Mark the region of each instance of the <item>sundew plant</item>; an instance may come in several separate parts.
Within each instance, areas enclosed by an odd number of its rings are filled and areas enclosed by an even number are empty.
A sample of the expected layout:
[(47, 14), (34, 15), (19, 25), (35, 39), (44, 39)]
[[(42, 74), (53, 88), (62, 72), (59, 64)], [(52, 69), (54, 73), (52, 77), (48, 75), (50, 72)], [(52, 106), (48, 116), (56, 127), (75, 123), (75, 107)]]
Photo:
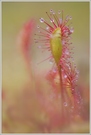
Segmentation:
[[(7, 82), (5, 86), (3, 86), (2, 97), (3, 106), (2, 111), (3, 109), (2, 128), (2, 132), (5, 133), (81, 133), (88, 132), (89, 128), (88, 127), (88, 110), (86, 110), (89, 100), (85, 104), (83, 93), (83, 87), (81, 88), (78, 83), (78, 80), (80, 76), (79, 69), (76, 65), (76, 60), (74, 59), (75, 47), (75, 43), (72, 43), (72, 39), (75, 28), (72, 22), (72, 16), (67, 14), (67, 16), (65, 10), (58, 9), (56, 13), (54, 8), (49, 10), (51, 11), (44, 12), (46, 19), (42, 16), (36, 20), (37, 17), (34, 10), (35, 18), (34, 15), (32, 20), (29, 15), (30, 20), (25, 23), (21, 29), (17, 37), (16, 44), (14, 47), (16, 47), (16, 51), (14, 54), (14, 60), (12, 57), (12, 62), (10, 62), (10, 70), (13, 69), (10, 77), (10, 81), (4, 80)], [(43, 58), (41, 62), (38, 57), (38, 62), (36, 65), (33, 57), (38, 55), (37, 54), (33, 47), (37, 48), (38, 53), (46, 53), (46, 59), (41, 55)], [(46, 68), (46, 64), (45, 60), (49, 62), (47, 64), (51, 63), (51, 67), (45, 72), (45, 70), (41, 71), (38, 71), (38, 66), (42, 67), (42, 63)], [(14, 84), (11, 85), (11, 80), (14, 80)], [(11, 31), (14, 25), (10, 25)], [(30, 2), (29, 9), (32, 6)], [(19, 85), (17, 80), (20, 80)], [(7, 50), (5, 45), (5, 52)], [(13, 61), (13, 67), (11, 65)], [(16, 54), (18, 56), (16, 59)], [(10, 39), (11, 42), (11, 36)], [(11, 54), (11, 48), (10, 51)], [(83, 86), (83, 80), (82, 83)]]
[[(51, 8), (50, 13), (46, 12), (46, 16), (47, 15), (49, 20), (47, 21), (43, 18), (41, 18), (39, 19), (40, 23), (41, 24), (37, 25), (37, 33), (35, 34), (36, 38), (34, 39), (36, 44), (38, 44), (38, 46), (41, 50), (42, 51), (48, 51), (50, 52), (50, 56), (48, 56), (49, 61), (52, 62), (53, 62), (53, 66), (51, 70), (47, 75), (47, 79), (50, 81), (51, 79), (51, 83), (53, 86), (53, 88), (57, 89), (55, 85), (56, 83), (55, 79), (56, 79), (57, 76), (58, 81), (58, 85), (60, 86), (61, 101), (62, 113), (63, 116), (62, 116), (64, 119), (65, 111), (71, 112), (69, 117), (74, 115), (74, 118), (76, 115), (80, 117), (81, 108), (82, 100), (79, 92), (76, 87), (79, 75), (79, 71), (78, 71), (72, 55), (74, 54), (71, 40), (71, 35), (73, 34), (74, 30), (74, 29), (71, 23), (72, 17), (69, 15), (68, 14), (65, 18), (63, 14), (63, 10), (61, 11), (59, 10), (57, 14)], [(45, 27), (43, 27), (42, 28), (41, 23), (45, 23)], [(65, 109), (66, 106), (66, 110)]]

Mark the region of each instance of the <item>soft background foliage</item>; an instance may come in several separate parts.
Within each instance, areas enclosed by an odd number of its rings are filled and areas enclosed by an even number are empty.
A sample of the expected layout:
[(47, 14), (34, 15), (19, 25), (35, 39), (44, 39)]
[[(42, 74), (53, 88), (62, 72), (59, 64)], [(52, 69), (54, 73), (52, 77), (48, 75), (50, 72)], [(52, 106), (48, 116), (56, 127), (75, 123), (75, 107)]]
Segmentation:
[[(35, 18), (39, 24), (38, 20), (41, 16), (47, 20), (47, 16), (45, 12), (49, 12), (51, 8), (52, 9), (57, 12), (59, 11), (57, 10), (64, 10), (64, 17), (68, 14), (72, 16), (72, 21), (74, 29), (75, 30), (72, 36), (72, 41), (74, 48), (75, 46), (74, 52), (74, 56), (75, 62), (80, 72), (78, 83), (79, 89), (82, 89), (82, 94), (87, 111), (86, 114), (88, 120), (89, 114), (88, 116), (89, 110), (89, 59), (89, 37), (89, 3), (87, 2), (37, 2), (3, 2), (2, 5), (2, 27), (3, 25), (2, 32), (2, 53), (3, 57), (2, 62), (2, 70), (3, 68), (2, 79), (3, 83), (2, 86), (7, 96), (8, 102), (7, 104), (3, 102), (3, 109), (7, 108), (7, 106), (14, 103), (15, 105), (16, 96), (18, 99), (17, 95), (21, 94), (23, 90), (26, 86), (29, 81), (29, 75), (26, 69), (26, 67), (22, 57), (19, 53), (17, 47), (18, 49), (16, 42), (18, 34), (21, 28), (25, 22), (32, 18)], [(35, 72), (39, 74), (45, 73), (42, 71), (48, 71), (51, 66), (48, 61), (46, 61), (38, 65), (36, 64), (39, 62), (47, 57), (48, 57), (48, 52), (46, 52), (42, 53), (36, 46), (34, 42), (30, 51), (32, 62), (32, 67), (33, 71), (37, 71)], [(24, 125), (20, 125), (20, 129), (26, 128), (26, 130), (22, 131), (23, 132), (30, 132), (37, 131), (35, 132), (40, 132), (42, 131), (37, 129), (39, 128), (33, 125), (37, 125), (36, 124), (29, 126), (29, 128)], [(5, 113), (5, 111), (3, 111), (3, 120), (5, 120), (9, 122), (9, 126), (12, 127), (11, 121), (10, 121), (8, 117)], [(35, 96), (32, 100), (35, 104)], [(24, 111), (21, 109), (22, 111), (16, 113), (18, 114)], [(8, 132), (8, 129), (3, 131)], [(44, 88), (44, 86), (46, 84), (42, 84)], [(32, 130), (30, 130), (30, 127), (32, 127)], [(31, 100), (26, 103), (31, 102)], [(21, 132), (21, 131), (15, 131), (17, 132)], [(35, 114), (36, 116), (37, 118), (37, 114)], [(29, 104), (28, 109), (30, 105)], [(26, 110), (27, 112), (27, 107)], [(38, 116), (39, 118), (39, 113)]]
[[(48, 19), (46, 13), (45, 14), (46, 10), (48, 12), (51, 10), (49, 9), (54, 9), (56, 11), (60, 10), (64, 10), (64, 16), (68, 15), (68, 14), (72, 16), (72, 22), (75, 30), (73, 35), (72, 38), (73, 46), (75, 47), (74, 54), (75, 52), (74, 58), (78, 67), (79, 69), (80, 67), (80, 78), (81, 76), (84, 80), (83, 81), (84, 83), (88, 83), (89, 67), (89, 3), (87, 2), (51, 2), (53, 3), (49, 2), (45, 3), (46, 2), (38, 2), (40, 3), (34, 2), (21, 2), (23, 3), (15, 2), (11, 2), (7, 3), (3, 2), (2, 13), (3, 35), (3, 59), (3, 78), (5, 82), (6, 78), (6, 76), (11, 77), (15, 72), (12, 74), (11, 70), (13, 70), (14, 63), (16, 62), (16, 64), (14, 65), (18, 66), (17, 62), (18, 61), (13, 59), (20, 59), (19, 55), (16, 55), (16, 38), (19, 31), (21, 27), (25, 22), (31, 18), (34, 18), (39, 20), (40, 17), (45, 17), (43, 18)], [(47, 52), (46, 51), (43, 55), (40, 50), (37, 50), (34, 44), (33, 47), (32, 53), (33, 57), (32, 58), (34, 62), (38, 62), (47, 56)], [(45, 62), (45, 64), (38, 65), (38, 67), (44, 70), (47, 67), (49, 67), (49, 63), (47, 62)], [(7, 80), (10, 80), (9, 77)], [(5, 69), (7, 66), (7, 70)], [(6, 71), (9, 70), (8, 72)], [(45, 66), (46, 63), (46, 67)]]

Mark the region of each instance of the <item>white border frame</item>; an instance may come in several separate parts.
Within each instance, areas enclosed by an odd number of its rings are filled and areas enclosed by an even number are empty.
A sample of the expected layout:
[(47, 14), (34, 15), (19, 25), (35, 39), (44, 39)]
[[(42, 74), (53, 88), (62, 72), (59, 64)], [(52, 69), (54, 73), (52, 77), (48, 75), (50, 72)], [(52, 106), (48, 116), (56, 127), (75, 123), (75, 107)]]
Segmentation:
[[(57, 1), (51, 0), (42, 0), (44, 1), (40, 0), (41, 1), (37, 0), (0, 0), (0, 49), (1, 53), (0, 62), (0, 81), (1, 79), (0, 84), (0, 90), (1, 88), (0, 95), (0, 101), (1, 99), (0, 104), (0, 134), (7, 135), (13, 134), (14, 133), (10, 133), (8, 134), (2, 133), (2, 2), (89, 2), (90, 4), (90, 59), (91, 57), (91, 1), (89, 0), (55, 0)], [(90, 89), (90, 96), (89, 94), (90, 98), (90, 126), (91, 124), (91, 86), (90, 79), (89, 77)], [(90, 71), (90, 78), (91, 76), (91, 60), (89, 61), (90, 65), (90, 69), (89, 67)], [(22, 134), (26, 135), (26, 132), (25, 134), (23, 133), (19, 134), (14, 134), (17, 135), (22, 135)], [(86, 135), (91, 134), (91, 130), (90, 128), (90, 133), (86, 134), (83, 135)], [(82, 135), (80, 134), (73, 134), (76, 135)], [(64, 135), (63, 132), (62, 135)], [(51, 134), (46, 134), (49, 135)], [(34, 133), (32, 134), (34, 135)], [(59, 133), (58, 135), (60, 135)]]
[(2, 2), (0, 0), (0, 49), (1, 53), (0, 54), (1, 54), (0, 61), (0, 135), (2, 131)]
[(90, 0), (1, 0), (1, 2), (90, 2)]

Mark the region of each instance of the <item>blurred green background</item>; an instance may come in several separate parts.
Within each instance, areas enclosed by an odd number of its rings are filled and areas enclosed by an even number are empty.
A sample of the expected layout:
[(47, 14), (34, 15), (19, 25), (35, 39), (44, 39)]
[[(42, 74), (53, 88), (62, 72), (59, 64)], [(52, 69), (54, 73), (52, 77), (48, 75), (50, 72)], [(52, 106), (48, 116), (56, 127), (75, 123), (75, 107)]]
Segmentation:
[[(90, 42), (89, 31), (89, 2), (3, 2), (2, 5), (2, 50), (3, 58), (2, 62), (3, 70), (3, 85), (7, 87), (12, 86), (12, 87), (16, 86), (14, 84), (16, 83), (12, 83), (13, 81), (17, 83), (17, 84), (21, 82), (26, 80), (20, 55), (17, 52), (16, 46), (16, 42), (17, 36), (24, 23), (31, 19), (32, 18), (36, 19), (39, 25), (41, 25), (39, 22), (39, 18), (42, 17), (46, 19), (47, 20), (48, 18), (45, 11), (50, 12), (50, 8), (57, 12), (59, 11), (57, 10), (64, 10), (64, 19), (66, 15), (71, 15), (72, 17), (72, 24), (74, 28), (74, 32), (72, 36), (72, 41), (74, 48), (75, 46), (74, 52), (74, 56), (75, 62), (80, 72), (79, 82), (82, 78), (84, 83), (88, 83), (89, 81), (89, 46)], [(32, 58), (33, 62), (37, 63), (44, 59), (48, 57), (48, 52), (42, 53), (41, 54), (41, 50), (37, 49), (37, 48), (34, 42), (31, 50)], [(46, 70), (51, 66), (48, 61), (46, 61), (38, 65), (36, 64), (36, 68), (40, 71), (42, 70)]]
[[(3, 88), (6, 92), (11, 97), (10, 104), (13, 97), (14, 93), (18, 93), (21, 88), (21, 91), (24, 85), (26, 86), (27, 81), (29, 80), (29, 76), (25, 68), (25, 65), (22, 57), (17, 48), (17, 38), (20, 31), (24, 24), (25, 23), (32, 18), (36, 19), (38, 25), (43, 25), (39, 23), (39, 18), (42, 17), (46, 19), (44, 20), (48, 20), (48, 18), (45, 11), (50, 12), (50, 9), (53, 9), (57, 14), (58, 10), (63, 10), (64, 12), (64, 17), (65, 19), (66, 15), (71, 15), (72, 17), (72, 24), (74, 28), (74, 32), (72, 36), (72, 42), (74, 47), (74, 54), (73, 56), (78, 69), (80, 73), (79, 75), (78, 86), (83, 86), (82, 90), (83, 90), (85, 97), (86, 102), (86, 106), (88, 106), (88, 97), (86, 93), (89, 93), (89, 60), (90, 40), (90, 35), (89, 28), (90, 30), (89, 23), (89, 9), (89, 2), (2, 2), (2, 56), (3, 54), (2, 61), (2, 78)], [(48, 60), (40, 64), (36, 64), (42, 60), (50, 56), (46, 50), (43, 54), (37, 47), (33, 41), (33, 44), (30, 50), (30, 58), (32, 61), (32, 67), (35, 71), (40, 73), (44, 71), (48, 71), (51, 66)], [(6, 121), (8, 121), (5, 116)], [(33, 35), (33, 39), (35, 38)], [(87, 116), (88, 118), (88, 113)]]

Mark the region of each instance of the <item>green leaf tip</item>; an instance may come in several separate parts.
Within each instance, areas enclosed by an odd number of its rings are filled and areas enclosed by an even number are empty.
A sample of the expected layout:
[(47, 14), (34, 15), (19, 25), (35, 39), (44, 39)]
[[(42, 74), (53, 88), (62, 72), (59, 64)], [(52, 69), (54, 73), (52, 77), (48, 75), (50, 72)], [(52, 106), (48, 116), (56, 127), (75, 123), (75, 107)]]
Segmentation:
[(52, 34), (50, 41), (50, 43), (52, 54), (57, 65), (58, 65), (62, 54), (62, 46), (61, 33), (61, 29), (59, 27), (55, 29)]

